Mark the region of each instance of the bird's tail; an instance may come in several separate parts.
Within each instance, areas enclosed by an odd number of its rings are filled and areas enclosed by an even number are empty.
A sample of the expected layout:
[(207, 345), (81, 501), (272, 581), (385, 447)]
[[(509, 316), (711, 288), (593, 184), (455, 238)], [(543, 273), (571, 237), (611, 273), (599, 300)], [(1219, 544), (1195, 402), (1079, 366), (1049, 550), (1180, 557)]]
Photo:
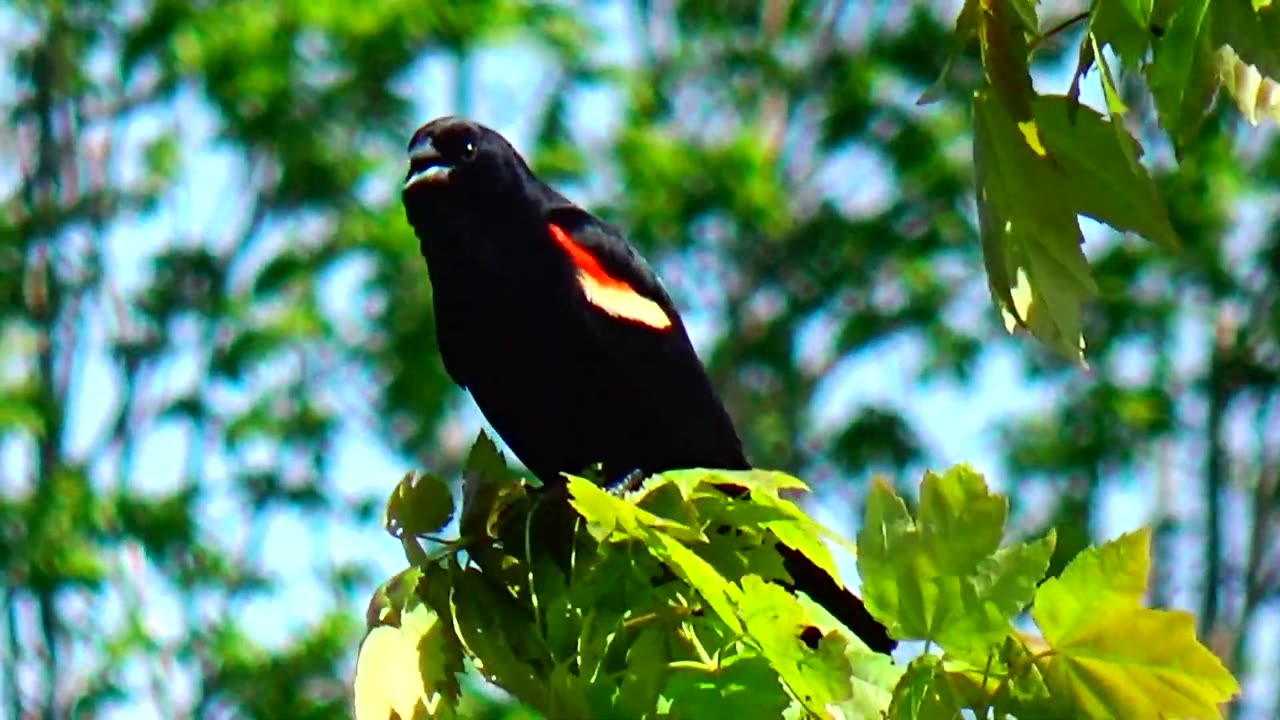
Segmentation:
[(897, 645), (897, 641), (890, 637), (885, 627), (871, 616), (861, 599), (837, 583), (834, 578), (815, 564), (803, 553), (777, 542), (776, 547), (782, 556), (786, 570), (793, 580), (791, 590), (805, 593), (810, 599), (819, 604), (857, 636), (873, 651), (889, 655)]

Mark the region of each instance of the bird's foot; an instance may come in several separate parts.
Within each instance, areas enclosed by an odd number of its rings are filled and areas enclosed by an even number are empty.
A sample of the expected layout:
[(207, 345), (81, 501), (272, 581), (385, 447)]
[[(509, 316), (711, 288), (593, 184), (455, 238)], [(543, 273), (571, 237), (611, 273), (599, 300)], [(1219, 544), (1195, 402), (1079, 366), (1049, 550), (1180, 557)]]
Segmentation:
[(642, 470), (636, 469), (630, 472), (610, 488), (610, 492), (617, 496), (621, 496), (638, 490), (642, 485), (647, 476)]

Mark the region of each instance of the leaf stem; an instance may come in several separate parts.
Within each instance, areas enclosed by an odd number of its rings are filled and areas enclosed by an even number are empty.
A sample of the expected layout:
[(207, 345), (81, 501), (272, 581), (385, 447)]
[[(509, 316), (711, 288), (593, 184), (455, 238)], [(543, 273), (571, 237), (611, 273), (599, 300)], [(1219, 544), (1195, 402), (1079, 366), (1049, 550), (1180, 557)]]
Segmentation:
[(681, 632), (691, 644), (699, 657), (707, 667), (713, 667), (713, 662), (711, 657), (697, 636), (696, 632), (689, 624), (681, 624)]

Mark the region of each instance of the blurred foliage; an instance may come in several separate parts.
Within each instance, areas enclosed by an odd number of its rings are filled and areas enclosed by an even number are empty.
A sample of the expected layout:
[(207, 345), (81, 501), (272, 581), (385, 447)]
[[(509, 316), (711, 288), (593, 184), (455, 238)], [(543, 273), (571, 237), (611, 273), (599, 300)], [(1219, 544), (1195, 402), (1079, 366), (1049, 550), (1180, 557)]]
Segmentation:
[[(1275, 716), (1280, 649), (1263, 634), (1280, 606), (1280, 214), (1280, 145), (1224, 101), (1202, 115), (1205, 87), (1182, 86), (1184, 106), (1154, 101), (1134, 71), (1142, 45), (1131, 31), (1113, 36), (1115, 90), (1184, 250), (1175, 255), (1087, 224), (1082, 227), (1098, 295), (1081, 310), (1091, 369), (1085, 373), (1004, 334), (986, 296), (974, 202), (972, 88), (982, 76), (980, 46), (963, 49), (927, 108), (915, 104), (950, 60), (960, 3), (675, 2), (267, 3), (12, 1), (0, 6), (5, 163), (0, 175), (0, 716), (52, 718), (126, 712), (162, 717), (347, 717), (360, 603), (374, 585), (369, 558), (342, 557), (343, 538), (375, 532), (372, 516), (385, 492), (354, 491), (334, 462), (343, 439), (375, 437), (401, 462), (454, 476), (463, 462), (458, 426), (474, 422), (437, 360), (425, 272), (395, 195), (405, 141), (416, 124), (446, 112), (471, 115), (512, 135), (542, 173), (622, 227), (655, 261), (699, 333), (699, 346), (757, 464), (819, 479), (818, 502), (845, 503), (873, 469), (901, 478), (967, 457), (940, 457), (939, 438), (954, 430), (975, 438), (978, 417), (931, 417), (891, 391), (824, 416), (817, 406), (857, 372), (877, 383), (893, 371), (923, 392), (971, 389), (993, 373), (1007, 373), (1007, 395), (1032, 397), (996, 422), (1015, 527), (1036, 535), (1058, 529), (1051, 575), (1113, 524), (1117, 499), (1128, 498), (1154, 526), (1152, 602), (1195, 609), (1204, 636), (1246, 686), (1239, 717)], [(1240, 43), (1227, 89), (1249, 120), (1268, 115), (1274, 67), (1266, 43)], [(1030, 66), (1037, 88), (1065, 94), (1086, 30), (1077, 22), (1036, 46)], [(1201, 53), (1203, 28), (1171, 10), (1180, 3), (1118, 3), (1152, 12), (1149, 28)], [(522, 717), (497, 695), (465, 690), (470, 717)], [(1040, 6), (1040, 28), (1053, 27), (1085, 7), (1077, 2)], [(248, 617), (271, 602), (277, 610), (270, 639)], [(1156, 84), (1180, 82), (1173, 51), (1152, 49), (1167, 58)], [(303, 525), (285, 544), (269, 541), (287, 520)], [(1244, 17), (1215, 9), (1213, 31)]]

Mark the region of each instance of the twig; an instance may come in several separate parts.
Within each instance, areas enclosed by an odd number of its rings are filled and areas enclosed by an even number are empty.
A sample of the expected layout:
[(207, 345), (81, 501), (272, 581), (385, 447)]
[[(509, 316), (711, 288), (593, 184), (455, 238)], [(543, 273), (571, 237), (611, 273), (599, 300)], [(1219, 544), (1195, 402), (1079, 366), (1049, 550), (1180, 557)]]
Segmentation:
[(1067, 18), (1036, 37), (1029, 44), (1029, 50), (1034, 50), (1046, 41), (1063, 32), (1086, 19), (1090, 16), (1092, 10), (1085, 10)]

